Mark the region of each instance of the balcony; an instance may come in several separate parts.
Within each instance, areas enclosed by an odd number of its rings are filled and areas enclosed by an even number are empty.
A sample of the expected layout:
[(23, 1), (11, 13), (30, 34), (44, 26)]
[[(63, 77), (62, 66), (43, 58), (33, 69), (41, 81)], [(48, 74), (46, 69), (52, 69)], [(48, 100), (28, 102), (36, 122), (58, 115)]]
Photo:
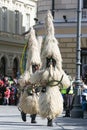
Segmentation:
[(0, 41), (2, 42), (13, 43), (17, 43), (24, 44), (24, 37), (20, 35), (14, 34), (8, 32), (4, 32), (0, 31)]

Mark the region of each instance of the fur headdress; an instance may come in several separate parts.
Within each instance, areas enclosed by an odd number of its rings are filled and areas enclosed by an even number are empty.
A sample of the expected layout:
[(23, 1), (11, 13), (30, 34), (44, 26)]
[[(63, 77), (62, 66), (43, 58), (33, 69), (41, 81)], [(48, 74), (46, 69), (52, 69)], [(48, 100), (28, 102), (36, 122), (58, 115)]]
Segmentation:
[[(67, 87), (70, 85), (70, 81), (68, 77), (65, 73), (62, 68), (62, 59), (60, 51), (58, 45), (59, 44), (56, 38), (55, 39), (54, 27), (53, 22), (53, 18), (50, 11), (48, 11), (48, 12), (45, 19), (46, 33), (46, 34), (43, 44), (42, 52), (41, 56), (42, 60), (42, 66), (45, 70), (47, 64), (47, 60), (52, 59), (55, 61), (56, 61), (55, 67), (54, 68), (50, 66), (50, 71), (49, 71), (48, 72), (48, 73), (44, 73), (49, 75), (49, 72), (50, 72), (50, 76), (52, 77), (52, 79), (56, 80), (60, 80), (63, 75), (62, 84)], [(43, 77), (47, 77), (46, 75)]]
[(37, 65), (41, 66), (41, 64), (40, 51), (39, 44), (36, 38), (35, 31), (33, 28), (33, 26), (30, 30), (29, 35), (27, 49), (27, 59), (25, 72), (21, 75), (19, 80), (18, 81), (20, 85), (20, 86), (24, 87), (27, 82), (28, 84), (30, 77), (30, 76), (33, 72), (32, 67), (32, 65)]
[(41, 64), (40, 51), (38, 42), (36, 38), (35, 31), (33, 28), (33, 26), (30, 30), (28, 42), (28, 48), (27, 57), (26, 70), (29, 70), (31, 75), (32, 73), (32, 65), (36, 65), (34, 64), (38, 65), (42, 65)]
[(46, 33), (46, 35), (43, 42), (42, 55), (41, 55), (43, 67), (45, 67), (46, 63), (46, 58), (49, 57), (47, 58), (52, 57), (56, 60), (56, 64), (58, 68), (58, 69), (62, 68), (62, 59), (58, 45), (59, 44), (56, 38), (55, 37), (54, 31), (53, 18), (50, 11), (48, 11), (48, 12), (45, 19)]

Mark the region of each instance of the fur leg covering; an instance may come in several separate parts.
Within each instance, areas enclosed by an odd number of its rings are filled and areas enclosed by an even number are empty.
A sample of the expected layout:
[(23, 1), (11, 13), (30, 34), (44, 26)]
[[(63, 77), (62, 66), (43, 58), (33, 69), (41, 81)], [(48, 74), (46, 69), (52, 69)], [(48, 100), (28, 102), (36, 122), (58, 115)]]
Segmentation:
[(46, 92), (42, 92), (40, 93), (39, 102), (39, 108), (40, 110), (39, 109), (41, 117), (46, 118), (53, 119), (58, 116), (63, 112), (63, 99), (58, 87), (59, 86), (54, 86), (56, 87), (46, 87)]
[(21, 112), (21, 117), (24, 122), (26, 122), (26, 115), (22, 110)]
[(33, 95), (29, 95), (29, 97), (26, 91), (25, 90), (23, 94), (21, 94), (21, 95), (19, 103), (19, 106), (18, 106), (24, 113), (29, 114), (37, 114), (39, 111), (38, 101), (38, 97), (35, 92)]

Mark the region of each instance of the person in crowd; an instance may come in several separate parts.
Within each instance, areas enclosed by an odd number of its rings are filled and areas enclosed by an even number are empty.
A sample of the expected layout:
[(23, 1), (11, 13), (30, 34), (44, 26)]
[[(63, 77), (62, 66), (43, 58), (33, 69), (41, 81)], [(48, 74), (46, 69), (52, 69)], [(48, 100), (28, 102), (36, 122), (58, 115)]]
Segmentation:
[(70, 112), (73, 106), (74, 94), (73, 82), (71, 80), (71, 84), (66, 90), (65, 88), (65, 92), (63, 96), (64, 101), (64, 105), (65, 115), (62, 117), (70, 117)]
[(14, 91), (14, 95), (15, 103), (13, 104), (17, 105), (18, 103), (18, 99), (17, 94), (18, 96), (18, 91), (16, 83), (13, 84)]
[[(87, 86), (86, 81), (83, 81), (81, 88), (82, 88), (82, 92), (81, 99), (82, 107), (83, 111), (87, 111)], [(86, 79), (85, 78), (85, 80), (86, 80)]]
[(4, 93), (4, 105), (9, 105), (10, 94), (10, 90), (9, 87), (6, 87), (6, 91)]
[(5, 86), (3, 85), (5, 85), (3, 81), (3, 80), (0, 79), (0, 105), (3, 105), (4, 99), (4, 93), (6, 90)]
[(18, 103), (17, 99), (18, 101), (17, 94), (18, 92), (16, 83), (14, 81), (11, 85), (10, 90), (11, 91), (10, 98), (10, 105), (13, 105), (11, 104), (16, 105), (17, 105), (17, 101)]
[(65, 99), (66, 93), (67, 88), (63, 86), (64, 87), (60, 88), (60, 91), (63, 97), (63, 110), (65, 110), (65, 106), (66, 106), (64, 99)]

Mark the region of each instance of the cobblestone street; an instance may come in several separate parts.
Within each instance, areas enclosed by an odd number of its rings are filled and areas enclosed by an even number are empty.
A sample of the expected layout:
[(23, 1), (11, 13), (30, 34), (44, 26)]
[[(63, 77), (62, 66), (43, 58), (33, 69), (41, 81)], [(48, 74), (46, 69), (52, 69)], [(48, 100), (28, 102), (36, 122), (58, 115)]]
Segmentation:
[(45, 119), (43, 119), (38, 115), (36, 119), (37, 121), (37, 123), (35, 124), (31, 124), (30, 121), (30, 117), (31, 116), (27, 115), (27, 121), (25, 122), (23, 122), (20, 115), (20, 111), (17, 108), (17, 106), (0, 106), (0, 130), (32, 130), (30, 129), (35, 130), (50, 130), (48, 129), (53, 130), (87, 130), (87, 118), (81, 119), (65, 118), (63, 118), (63, 114), (59, 117), (55, 119), (53, 123), (53, 127), (48, 127), (47, 124), (47, 120)]

